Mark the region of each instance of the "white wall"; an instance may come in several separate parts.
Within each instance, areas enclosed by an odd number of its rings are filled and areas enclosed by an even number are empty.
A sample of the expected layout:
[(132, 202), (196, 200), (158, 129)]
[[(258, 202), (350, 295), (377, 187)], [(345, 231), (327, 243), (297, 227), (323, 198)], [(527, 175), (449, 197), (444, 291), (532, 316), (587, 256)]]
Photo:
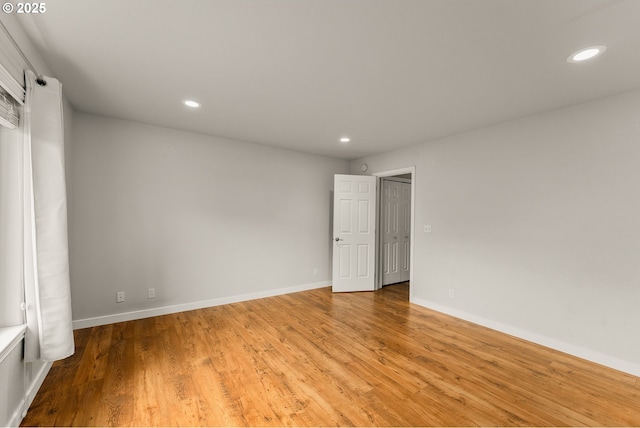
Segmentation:
[[(346, 173), (349, 167), (346, 161), (311, 155), (77, 112), (74, 118), (73, 191), (71, 238), (71, 272), (73, 315), (77, 327), (121, 319), (109, 315), (244, 296), (254, 297), (274, 290), (328, 285), (330, 277), (330, 204), (334, 173)], [(116, 291), (126, 291), (126, 302), (116, 303)], [(147, 299), (147, 288), (156, 288), (156, 299)], [(103, 315), (105, 319), (85, 321)], [(314, 277), (313, 268), (318, 268), (319, 274)]]
[[(640, 374), (640, 343), (638, 339), (640, 292), (640, 91), (622, 95), (413, 146), (405, 149), (352, 161), (351, 172), (357, 174), (363, 162), (368, 164), (370, 173), (416, 165), (416, 223), (413, 301), (506, 331), (636, 374)], [(432, 224), (432, 234), (422, 232), (424, 224)], [(448, 289), (455, 289), (455, 299), (448, 298)]]

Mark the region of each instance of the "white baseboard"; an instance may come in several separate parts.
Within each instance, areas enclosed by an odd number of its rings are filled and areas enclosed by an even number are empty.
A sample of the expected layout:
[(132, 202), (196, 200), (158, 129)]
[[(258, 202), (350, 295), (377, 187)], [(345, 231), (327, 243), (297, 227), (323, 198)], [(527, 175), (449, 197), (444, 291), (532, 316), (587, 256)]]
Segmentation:
[(552, 338), (527, 331), (505, 324), (451, 308), (437, 303), (422, 299), (413, 297), (411, 302), (424, 307), (458, 318), (504, 333), (577, 357), (636, 376), (640, 376), (640, 364), (634, 363), (594, 351), (577, 346)]
[(73, 321), (73, 330), (103, 325), (146, 318), (199, 309), (227, 304), (240, 302), (292, 293), (326, 287), (330, 285), (329, 281), (319, 282), (290, 287), (238, 295), (214, 299), (148, 309), (82, 319)]
[(19, 406), (15, 410), (9, 423), (9, 427), (18, 427), (26, 415), (29, 408), (52, 366), (53, 362), (47, 361), (49, 362), (44, 362), (40, 369), (33, 377), (31, 384), (28, 386), (24, 396)]
[(11, 419), (8, 424), (8, 427), (19, 427), (25, 415), (24, 410), (22, 410), (26, 407), (24, 406), (25, 400), (22, 400), (22, 401), (19, 407), (15, 409)]
[(53, 364), (53, 361), (46, 361), (39, 370), (33, 377), (31, 384), (29, 385), (25, 395), (25, 403), (23, 412), (22, 417), (26, 416), (26, 412), (34, 400), (36, 395), (43, 383)]

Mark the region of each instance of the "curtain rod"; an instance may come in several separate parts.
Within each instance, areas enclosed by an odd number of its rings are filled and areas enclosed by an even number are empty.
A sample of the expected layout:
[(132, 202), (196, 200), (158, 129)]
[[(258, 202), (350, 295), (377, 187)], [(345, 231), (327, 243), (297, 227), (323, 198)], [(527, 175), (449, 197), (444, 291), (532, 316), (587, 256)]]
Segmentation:
[(29, 68), (37, 77), (36, 82), (41, 86), (46, 86), (46, 82), (42, 75), (43, 74), (38, 73), (34, 66), (29, 60), (10, 33), (1, 20), (0, 22), (0, 26), (5, 34), (6, 34), (9, 40), (23, 59), (27, 64)]

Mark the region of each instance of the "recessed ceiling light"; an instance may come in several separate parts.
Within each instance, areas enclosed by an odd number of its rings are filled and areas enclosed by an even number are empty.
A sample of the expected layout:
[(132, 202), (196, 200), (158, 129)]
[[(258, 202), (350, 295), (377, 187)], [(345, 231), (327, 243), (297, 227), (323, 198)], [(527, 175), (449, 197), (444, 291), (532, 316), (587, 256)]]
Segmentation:
[(345, 143), (347, 143), (351, 141), (349, 137), (342, 137), (341, 139), (340, 137), (340, 142)]
[(187, 100), (183, 101), (184, 105), (191, 108), (198, 108), (202, 105), (198, 102), (193, 100)]
[(567, 58), (567, 62), (573, 63), (577, 63), (582, 62), (586, 60), (594, 58), (602, 54), (606, 50), (606, 46), (602, 45), (593, 46), (576, 51)]

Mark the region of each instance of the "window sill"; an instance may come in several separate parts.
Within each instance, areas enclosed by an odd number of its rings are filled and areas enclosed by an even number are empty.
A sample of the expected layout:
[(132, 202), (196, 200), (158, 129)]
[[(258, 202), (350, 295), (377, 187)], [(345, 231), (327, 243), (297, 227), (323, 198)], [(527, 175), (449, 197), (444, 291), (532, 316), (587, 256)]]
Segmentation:
[(26, 325), (22, 325), (7, 327), (0, 327), (0, 363), (4, 360), (7, 355), (15, 348), (15, 346), (21, 342), (24, 336), (26, 329)]

